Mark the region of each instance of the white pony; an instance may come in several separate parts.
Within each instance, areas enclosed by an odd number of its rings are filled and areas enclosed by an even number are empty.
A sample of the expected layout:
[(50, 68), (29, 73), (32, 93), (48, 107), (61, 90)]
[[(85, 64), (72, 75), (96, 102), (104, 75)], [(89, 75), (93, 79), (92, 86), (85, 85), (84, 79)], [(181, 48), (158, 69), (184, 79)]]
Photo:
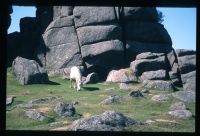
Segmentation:
[(71, 89), (73, 84), (74, 88), (78, 88), (77, 89), (78, 92), (80, 90), (82, 85), (83, 85), (82, 82), (81, 78), (82, 80), (82, 75), (80, 70), (77, 66), (73, 66), (70, 71), (70, 87)]

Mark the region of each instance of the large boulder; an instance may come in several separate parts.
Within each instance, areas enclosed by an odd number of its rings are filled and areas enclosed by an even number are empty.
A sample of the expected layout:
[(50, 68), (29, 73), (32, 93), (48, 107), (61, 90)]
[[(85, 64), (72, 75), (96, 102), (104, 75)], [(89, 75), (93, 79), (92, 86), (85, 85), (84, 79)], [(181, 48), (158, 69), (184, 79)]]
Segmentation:
[(167, 78), (167, 74), (166, 70), (160, 69), (162, 70), (153, 71), (143, 72), (140, 78), (142, 81), (145, 80), (166, 80)]
[(71, 6), (53, 6), (53, 20), (57, 19), (58, 17), (69, 16), (73, 14), (73, 7)]
[(73, 19), (71, 16), (67, 16), (69, 17), (58, 18), (52, 22), (51, 23), (47, 28), (43, 36), (44, 43), (46, 47), (45, 59), (46, 61), (45, 63), (47, 67), (55, 69), (58, 69), (67, 67), (71, 67), (75, 65), (78, 66), (82, 65), (82, 60), (77, 37), (75, 28), (73, 26)]
[(141, 53), (136, 56), (136, 60), (145, 59), (154, 59), (164, 55), (164, 53), (156, 53), (148, 52), (145, 52)]
[(110, 82), (121, 83), (133, 82), (131, 81), (136, 80), (136, 78), (132, 72), (124, 70), (125, 69), (122, 69), (118, 70), (114, 70), (110, 71), (107, 77), (106, 82)]
[(79, 37), (79, 42), (81, 46), (85, 45), (99, 42), (104, 41), (119, 39), (121, 39), (122, 35), (122, 28), (118, 25), (114, 24), (112, 25), (99, 25), (91, 26), (81, 27), (77, 29), (78, 39)]
[(179, 91), (172, 94), (175, 98), (176, 98), (183, 101), (188, 103), (192, 103), (196, 101), (196, 93), (192, 91)]
[(183, 85), (183, 89), (186, 91), (192, 91), (196, 92), (196, 71), (194, 71), (184, 74), (181, 75)]
[(190, 79), (187, 79), (185, 84), (183, 84), (183, 90), (186, 91), (191, 91), (196, 92), (196, 77), (195, 76)]
[(185, 74), (189, 72), (194, 71), (196, 68), (196, 55), (188, 55), (184, 56), (178, 57), (179, 66), (181, 73), (181, 74)]
[(128, 22), (125, 26), (126, 36), (126, 40), (131, 41), (129, 40), (134, 41), (150, 43), (164, 43), (169, 45), (170, 47), (172, 44), (172, 42), (170, 37), (168, 33), (162, 24), (153, 22), (142, 22), (137, 21), (133, 22)]
[(73, 17), (71, 16), (67, 17), (60, 17), (54, 20), (50, 23), (46, 29), (46, 31), (50, 29), (57, 28), (69, 27), (74, 26), (74, 24)]
[(53, 46), (60, 45), (64, 44), (68, 42), (69, 43), (74, 43), (78, 42), (77, 37), (75, 30), (75, 28), (73, 26), (73, 18), (71, 17), (66, 17), (62, 18), (59, 18), (50, 23), (46, 30), (44, 34), (43, 35), (44, 42), (46, 46), (50, 47)]
[(146, 88), (149, 88), (158, 89), (162, 91), (174, 91), (175, 89), (175, 88), (171, 81), (157, 80), (144, 80), (143, 83)]
[(42, 34), (53, 19), (53, 6), (36, 6), (37, 10), (36, 8), (36, 17), (38, 26), (40, 30), (40, 34)]
[(194, 91), (195, 93), (196, 89), (196, 51), (183, 49), (178, 49), (177, 48), (176, 53), (178, 57), (178, 62), (180, 70), (182, 83), (183, 87), (183, 90), (186, 91)]
[(126, 45), (126, 59), (127, 63), (134, 60), (136, 56), (137, 55), (144, 52), (161, 53), (166, 53), (172, 49), (172, 42), (170, 37), (168, 33), (162, 24), (158, 23), (163, 20), (162, 19), (162, 13), (156, 10), (156, 8), (152, 7), (151, 8), (145, 7), (124, 7), (123, 6), (122, 11), (118, 11), (123, 15), (121, 20), (124, 24), (124, 30), (125, 28), (124, 34), (125, 34), (124, 38)]
[(162, 43), (152, 43), (144, 42), (132, 41), (134, 40), (130, 41), (128, 41), (130, 40), (126, 41), (126, 57), (127, 61), (133, 61), (136, 56), (137, 55), (141, 53), (147, 52), (158, 53), (164, 53), (169, 52), (172, 48), (172, 47), (168, 45), (170, 44)]
[(160, 57), (153, 59), (142, 59), (136, 60), (132, 62), (131, 62), (130, 66), (134, 73), (135, 72), (138, 76), (140, 75), (144, 72), (149, 71), (154, 71), (162, 69), (166, 69), (166, 57), (164, 56), (160, 56)]
[(91, 6), (93, 7), (87, 6), (88, 7), (82, 6), (75, 6), (73, 12), (75, 24), (76, 27), (80, 27), (84, 26), (93, 25), (101, 24), (102, 22), (106, 23), (107, 22), (111, 22), (116, 21), (116, 18), (115, 11), (114, 7), (99, 7)]
[(15, 75), (20, 84), (24, 85), (28, 84), (32, 84), (47, 83), (49, 81), (48, 76), (45, 70), (41, 67), (39, 65), (36, 61), (32, 60), (30, 60), (20, 57), (18, 57), (13, 61), (12, 65), (12, 69)]
[(195, 93), (196, 89), (196, 52), (192, 50), (178, 49), (177, 48), (176, 53), (178, 57), (178, 62), (181, 74), (181, 78), (183, 86), (183, 90), (186, 91), (194, 91)]
[(20, 19), (20, 47), (19, 56), (29, 59), (33, 59), (34, 57), (34, 52), (37, 46), (36, 44), (35, 46), (35, 41), (33, 40), (38, 40), (37, 37), (34, 32), (36, 32), (38, 26), (37, 25), (37, 21), (35, 17), (25, 17)]
[(19, 23), (20, 27), (20, 33), (23, 33), (21, 34), (26, 33), (31, 33), (33, 31), (35, 31), (33, 30), (37, 27), (35, 27), (36, 23), (36, 18), (34, 17), (25, 17), (20, 19), (20, 25)]
[(94, 71), (98, 73), (100, 75), (105, 75), (109, 70), (110, 69), (114, 67), (119, 67), (123, 65), (124, 51), (123, 44), (121, 41), (117, 40), (113, 40), (109, 41), (106, 41), (100, 42), (93, 44), (85, 45), (81, 47), (81, 49), (82, 57), (89, 71)]
[(73, 123), (73, 128), (71, 128), (75, 131), (118, 131), (123, 129), (121, 128), (127, 127), (132, 125), (136, 125), (141, 123), (135, 120), (125, 116), (121, 113), (120, 113), (113, 111), (107, 111), (99, 115), (93, 116), (89, 118), (85, 118), (81, 119), (78, 120)]
[(196, 70), (185, 74), (183, 74), (181, 75), (182, 83), (185, 84), (186, 84), (186, 81), (191, 79), (196, 78)]

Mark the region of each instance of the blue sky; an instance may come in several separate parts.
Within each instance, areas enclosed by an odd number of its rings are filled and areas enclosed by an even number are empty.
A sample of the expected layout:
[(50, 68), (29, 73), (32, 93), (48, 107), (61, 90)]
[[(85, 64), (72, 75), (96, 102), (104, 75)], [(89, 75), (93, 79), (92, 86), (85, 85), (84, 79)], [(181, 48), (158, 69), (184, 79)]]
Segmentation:
[[(157, 8), (158, 10), (162, 12), (164, 16), (164, 20), (162, 23), (167, 30), (172, 39), (173, 45), (172, 45), (174, 49), (191, 49), (196, 50), (196, 8)], [(35, 17), (35, 13), (36, 9), (35, 7), (28, 7), (18, 6), (14, 6), (13, 8), (13, 12), (11, 15), (12, 20), (11, 25), (8, 30), (8, 34), (9, 33), (16, 31), (19, 31), (19, 22), (20, 18), (28, 16), (33, 17)]]

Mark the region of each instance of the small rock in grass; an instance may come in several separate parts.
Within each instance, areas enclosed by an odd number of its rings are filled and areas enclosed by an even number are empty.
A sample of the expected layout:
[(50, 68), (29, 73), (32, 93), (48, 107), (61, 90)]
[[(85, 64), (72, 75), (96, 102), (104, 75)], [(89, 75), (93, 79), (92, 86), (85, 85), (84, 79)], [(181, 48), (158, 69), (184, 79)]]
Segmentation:
[(50, 127), (61, 126), (64, 124), (62, 120), (61, 122), (53, 122), (48, 124)]
[(152, 124), (156, 122), (152, 120), (146, 120), (145, 124)]
[(164, 101), (169, 99), (170, 98), (166, 95), (154, 95), (151, 99), (155, 101)]
[(112, 96), (108, 96), (110, 97), (106, 99), (101, 102), (100, 105), (107, 105), (115, 102), (119, 102), (123, 99), (122, 98), (121, 96), (114, 95)]
[(6, 100), (6, 106), (12, 105), (13, 101), (14, 103), (14, 98), (17, 98), (14, 96), (9, 96), (11, 97), (7, 97)]
[(32, 119), (42, 121), (47, 118), (43, 115), (43, 113), (35, 111), (26, 111), (25, 114), (26, 116)]
[(142, 92), (140, 93), (150, 93), (148, 89), (144, 89), (140, 91)]
[(136, 90), (134, 90), (130, 92), (129, 95), (129, 96), (134, 97), (142, 97), (143, 98), (144, 97), (140, 91), (138, 90), (134, 91)]
[(182, 102), (178, 102), (176, 103), (172, 105), (171, 105), (169, 109), (172, 111), (177, 110), (185, 110), (186, 108), (185, 104)]
[(174, 91), (175, 89), (175, 88), (172, 83), (171, 81), (157, 80), (144, 80), (143, 83), (144, 84), (146, 88), (151, 88), (158, 89), (164, 91)]
[(184, 118), (184, 119), (192, 117), (192, 113), (188, 110), (175, 110), (173, 111), (169, 111), (168, 114), (172, 116), (174, 116), (180, 118)]
[(58, 103), (56, 107), (55, 106), (54, 110), (58, 115), (63, 117), (72, 116), (75, 114), (75, 109), (72, 104), (64, 103), (65, 102), (61, 102), (59, 103)]
[(134, 87), (128, 83), (120, 83), (119, 86), (120, 89), (123, 90), (130, 90)]
[(144, 123), (151, 125), (157, 123), (155, 124), (160, 124), (173, 125), (180, 125), (180, 123), (179, 123), (174, 120), (158, 119), (154, 119), (156, 120), (146, 120), (146, 122)]
[(18, 108), (25, 108), (29, 109), (34, 107), (36, 105), (34, 104), (28, 103), (26, 104), (19, 104), (15, 106)]
[(58, 96), (49, 96), (47, 97), (46, 97), (38, 99), (31, 100), (29, 103), (34, 104), (38, 104), (43, 103), (50, 100), (58, 99)]

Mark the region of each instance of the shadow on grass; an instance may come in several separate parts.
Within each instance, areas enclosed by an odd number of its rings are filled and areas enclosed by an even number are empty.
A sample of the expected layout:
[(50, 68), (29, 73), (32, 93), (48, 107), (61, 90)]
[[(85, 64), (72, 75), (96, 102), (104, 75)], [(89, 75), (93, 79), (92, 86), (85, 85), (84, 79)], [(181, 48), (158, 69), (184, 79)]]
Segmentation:
[(139, 84), (141, 82), (137, 81), (129, 81), (131, 82), (127, 82), (130, 83)]
[(100, 89), (96, 87), (95, 87), (81, 87), (84, 89), (88, 91), (95, 91)]
[(60, 83), (54, 82), (49, 80), (49, 81), (44, 84), (53, 85), (60, 85)]
[(181, 91), (177, 88), (177, 87), (173, 86), (173, 92)]

